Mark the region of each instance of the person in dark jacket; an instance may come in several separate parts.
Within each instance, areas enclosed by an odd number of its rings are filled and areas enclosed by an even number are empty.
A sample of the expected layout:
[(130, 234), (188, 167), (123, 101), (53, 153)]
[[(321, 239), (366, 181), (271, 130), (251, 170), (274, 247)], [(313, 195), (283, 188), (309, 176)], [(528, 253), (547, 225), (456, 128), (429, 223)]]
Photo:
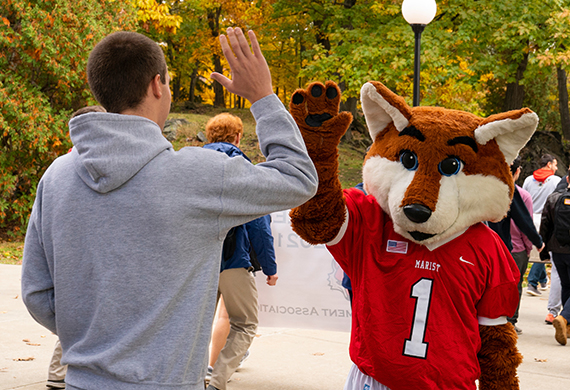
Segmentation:
[[(219, 342), (211, 344), (223, 349), (211, 350), (210, 365), (207, 376), (210, 390), (226, 390), (226, 384), (246, 355), (256, 333), (258, 322), (258, 295), (254, 278), (252, 260), (256, 259), (261, 267), (261, 271), (267, 276), (266, 283), (271, 286), (275, 285), (278, 278), (273, 241), (270, 227), (271, 217), (267, 215), (242, 225), (234, 227), (228, 234), (224, 243), (219, 280), (218, 297), (222, 296), (225, 307), (220, 307), (221, 318), (227, 313), (230, 326), (225, 343)], [(206, 135), (210, 143), (205, 145), (204, 148), (218, 151), (234, 158), (242, 158), (252, 162), (239, 148), (240, 142), (243, 135), (243, 123), (239, 117), (226, 113), (222, 113), (210, 119), (206, 126)], [(214, 335), (223, 337), (223, 332), (214, 331)], [(225, 326), (219, 320), (217, 325)]]
[[(548, 251), (552, 252), (552, 259), (556, 267), (561, 283), (562, 293), (561, 291), (563, 309), (559, 315), (554, 318), (552, 322), (555, 329), (555, 340), (562, 345), (566, 345), (570, 330), (568, 324), (570, 317), (570, 245), (562, 245), (559, 241), (554, 233), (557, 218), (562, 218), (556, 207), (558, 199), (563, 196), (568, 195), (566, 191), (562, 192), (554, 191), (547, 199), (543, 211), (541, 219), (540, 232), (546, 243), (546, 250), (540, 254), (541, 259), (549, 259)], [(567, 177), (567, 189), (568, 187), (568, 175)]]
[[(554, 319), (559, 313), (562, 307), (561, 292), (561, 284), (558, 272), (552, 258), (550, 258), (551, 265), (550, 280), (550, 288), (547, 308), (548, 312), (544, 321), (548, 324), (552, 324)], [(568, 174), (560, 180), (554, 191), (557, 192), (565, 192), (568, 187)]]
[[(516, 227), (529, 239), (540, 253), (544, 247), (544, 241), (537, 231), (530, 213), (519, 191), (520, 187), (515, 185), (514, 194), (508, 214), (504, 219), (497, 223), (489, 222), (488, 226), (498, 234), (509, 250), (519, 269), (520, 275), (518, 286), (519, 298), (519, 304), (514, 315), (507, 320), (515, 327), (517, 334), (522, 334), (522, 330), (516, 326), (518, 319), (520, 305), (520, 301), (522, 294), (522, 284), (526, 270), (528, 266), (529, 256), (527, 251), (513, 252), (513, 246), (511, 238), (511, 220), (515, 223)], [(515, 182), (521, 171), (521, 160), (520, 156), (515, 159), (511, 165), (511, 173)]]

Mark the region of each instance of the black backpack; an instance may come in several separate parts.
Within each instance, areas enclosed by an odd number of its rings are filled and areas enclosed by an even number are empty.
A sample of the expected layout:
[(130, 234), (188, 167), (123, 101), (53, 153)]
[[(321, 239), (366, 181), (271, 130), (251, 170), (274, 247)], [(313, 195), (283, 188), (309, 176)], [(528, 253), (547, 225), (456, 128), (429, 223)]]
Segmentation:
[[(238, 227), (233, 227), (227, 234), (223, 244), (222, 257), (223, 261), (228, 261), (233, 255), (235, 251), (237, 238), (236, 235), (236, 228)], [(250, 262), (253, 268), (252, 272), (260, 271), (262, 268), (258, 260), (255, 252), (252, 245), (250, 243)]]
[(566, 191), (562, 193), (560, 197), (557, 201), (555, 205), (554, 228), (554, 235), (559, 243), (563, 246), (570, 245), (570, 191), (566, 189)]

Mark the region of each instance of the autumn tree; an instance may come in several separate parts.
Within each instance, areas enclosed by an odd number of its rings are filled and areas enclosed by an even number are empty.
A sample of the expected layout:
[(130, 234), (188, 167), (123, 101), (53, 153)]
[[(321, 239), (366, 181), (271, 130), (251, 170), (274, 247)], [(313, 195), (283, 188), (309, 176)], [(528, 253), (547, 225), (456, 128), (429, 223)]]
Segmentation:
[(570, 67), (570, 4), (561, 5), (551, 11), (551, 16), (546, 23), (548, 31), (549, 40), (541, 43), (537, 57), (539, 64), (545, 67), (551, 68), (556, 68), (556, 72), (558, 99), (558, 103), (560, 122), (560, 131), (566, 140), (570, 140), (570, 115), (568, 93), (568, 84), (567, 71)]
[(205, 21), (204, 0), (132, 0), (137, 8), (137, 17), (141, 32), (160, 43), (164, 50), (169, 69), (171, 80), (172, 98), (175, 103), (184, 100), (195, 103), (195, 92), (199, 76), (199, 71), (204, 68), (204, 59), (209, 56), (208, 48), (207, 29)]
[(13, 226), (16, 231), (25, 225), (34, 199), (37, 183), (45, 170), (57, 156), (65, 153), (70, 146), (67, 130), (67, 122), (72, 111), (88, 104), (95, 104), (88, 87), (85, 73), (86, 61), (91, 48), (103, 37), (114, 30), (134, 28), (135, 13), (128, 2), (77, 0), (72, 2), (68, 0), (3, 0), (0, 4), (0, 227)]
[[(182, 21), (182, 17), (179, 15), (170, 13), (173, 5), (171, 0), (170, 2), (157, 0), (131, 0), (133, 5), (136, 9), (137, 15), (137, 20), (142, 29), (148, 32), (152, 29), (154, 32), (163, 33), (167, 32), (175, 34)], [(173, 3), (179, 3), (178, 1)]]

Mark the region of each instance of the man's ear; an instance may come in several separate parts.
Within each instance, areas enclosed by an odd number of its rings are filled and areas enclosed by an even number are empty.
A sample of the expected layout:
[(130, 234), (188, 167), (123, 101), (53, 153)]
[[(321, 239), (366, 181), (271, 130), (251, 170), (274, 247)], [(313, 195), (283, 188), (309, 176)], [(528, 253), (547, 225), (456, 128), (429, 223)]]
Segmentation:
[(242, 137), (242, 133), (237, 133), (235, 137), (235, 138), (234, 142), (235, 146), (239, 147), (240, 145), (240, 144)]
[(150, 86), (152, 93), (155, 98), (159, 99), (161, 98), (163, 93), (162, 90), (162, 85), (160, 74), (157, 74), (151, 81)]
[(514, 174), (511, 170), (511, 175), (513, 179), (513, 180), (515, 183), (518, 179), (520, 175), (521, 169), (522, 169), (520, 165), (515, 171)]

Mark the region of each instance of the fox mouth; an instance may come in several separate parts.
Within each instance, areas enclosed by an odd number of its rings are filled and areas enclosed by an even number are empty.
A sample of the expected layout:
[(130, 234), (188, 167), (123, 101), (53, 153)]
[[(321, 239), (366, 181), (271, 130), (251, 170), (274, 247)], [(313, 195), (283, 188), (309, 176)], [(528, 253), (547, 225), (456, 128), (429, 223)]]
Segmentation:
[(316, 114), (308, 115), (305, 120), (305, 122), (308, 126), (313, 127), (320, 127), (323, 123), (323, 122), (332, 118), (332, 117), (333, 116), (328, 113), (325, 113), (321, 114)]
[(422, 241), (430, 238), (435, 236), (435, 234), (423, 233), (424, 232), (414, 231), (412, 232), (407, 232), (417, 241)]

